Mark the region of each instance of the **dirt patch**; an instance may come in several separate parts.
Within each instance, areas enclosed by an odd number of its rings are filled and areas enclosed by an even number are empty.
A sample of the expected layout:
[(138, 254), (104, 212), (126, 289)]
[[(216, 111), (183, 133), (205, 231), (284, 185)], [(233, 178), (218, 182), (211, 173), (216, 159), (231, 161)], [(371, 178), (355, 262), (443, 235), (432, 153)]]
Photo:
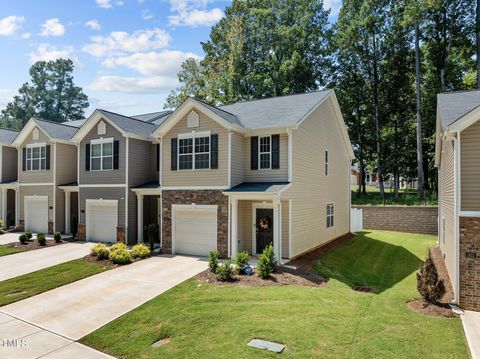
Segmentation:
[(352, 290), (359, 292), (366, 293), (371, 293), (375, 291), (374, 288), (366, 286), (363, 286), (357, 285), (353, 287)]
[(16, 248), (25, 251), (35, 250), (50, 247), (52, 247), (68, 243), (67, 241), (62, 241), (58, 243), (53, 240), (47, 240), (45, 246), (40, 246), (37, 242), (36, 240), (31, 240), (24, 244), (23, 244), (19, 242), (15, 242), (7, 244), (4, 245), (7, 247)]
[[(98, 260), (97, 257), (90, 254), (84, 257), (83, 256), (83, 260), (94, 263), (102, 265), (106, 267), (117, 267), (122, 265), (114, 264), (110, 259), (106, 259)], [(143, 260), (144, 259), (134, 259), (132, 258), (130, 262), (128, 264), (124, 264), (126, 265), (131, 264), (135, 262)], [(146, 259), (150, 257), (145, 258)]]
[(418, 299), (407, 302), (408, 307), (413, 310), (429, 316), (452, 317), (456, 317), (457, 315), (453, 313), (450, 307), (446, 304), (433, 305), (425, 302), (421, 299)]
[(262, 279), (257, 275), (255, 273), (250, 276), (244, 275), (236, 275), (232, 281), (226, 282), (217, 281), (215, 274), (207, 270), (200, 273), (195, 277), (202, 282), (223, 286), (251, 286), (292, 285), (297, 285), (313, 287), (320, 287), (324, 286), (326, 282), (324, 278), (312, 271), (296, 270), (285, 267), (279, 267), (277, 271), (271, 274), (270, 278), (266, 279)]

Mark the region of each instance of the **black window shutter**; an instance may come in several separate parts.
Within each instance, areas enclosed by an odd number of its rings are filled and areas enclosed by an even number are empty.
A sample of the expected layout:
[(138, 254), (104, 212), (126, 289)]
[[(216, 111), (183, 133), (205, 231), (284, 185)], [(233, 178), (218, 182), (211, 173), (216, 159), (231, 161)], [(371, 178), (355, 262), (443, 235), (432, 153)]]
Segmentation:
[(119, 167), (119, 142), (118, 140), (114, 140), (113, 157), (113, 167), (114, 169), (118, 169)]
[(272, 159), (271, 168), (274, 169), (279, 169), (280, 167), (280, 137), (277, 133), (276, 135), (272, 135)]
[(218, 169), (218, 134), (213, 134), (210, 139), (211, 141), (211, 161), (210, 168), (214, 169)]
[(177, 138), (172, 138), (171, 141), (171, 169), (172, 171), (176, 171), (177, 169)]
[(159, 171), (160, 152), (160, 144), (157, 144), (156, 147), (156, 171)]
[(50, 170), (50, 145), (46, 145), (46, 170)]
[(259, 140), (258, 136), (253, 136), (255, 137), (251, 137), (251, 170), (258, 170), (258, 140)]
[(22, 150), (22, 170), (25, 171), (26, 171), (26, 150), (25, 146)]
[(86, 171), (90, 171), (90, 144), (87, 143), (85, 147), (86, 150), (85, 155), (85, 169)]

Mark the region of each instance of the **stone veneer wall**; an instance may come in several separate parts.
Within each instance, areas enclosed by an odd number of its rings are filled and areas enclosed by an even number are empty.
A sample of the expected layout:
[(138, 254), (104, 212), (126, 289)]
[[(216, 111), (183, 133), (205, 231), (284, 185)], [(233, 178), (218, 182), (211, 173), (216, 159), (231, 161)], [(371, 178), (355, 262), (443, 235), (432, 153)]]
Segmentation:
[(227, 196), (223, 195), (221, 190), (172, 190), (170, 191), (162, 191), (162, 215), (163, 219), (162, 238), (162, 252), (170, 254), (172, 250), (172, 204), (190, 204), (194, 203), (198, 205), (218, 205), (217, 222), (217, 249), (223, 257), (228, 257), (228, 200)]
[(438, 235), (438, 207), (430, 206), (352, 206), (352, 208), (357, 208), (362, 209), (363, 224), (363, 228), (367, 230), (369, 229), (386, 230), (417, 233), (430, 234)]
[(460, 245), (459, 254), (460, 258), (459, 279), (459, 304), (463, 309), (480, 311), (480, 218), (476, 217), (460, 217)]

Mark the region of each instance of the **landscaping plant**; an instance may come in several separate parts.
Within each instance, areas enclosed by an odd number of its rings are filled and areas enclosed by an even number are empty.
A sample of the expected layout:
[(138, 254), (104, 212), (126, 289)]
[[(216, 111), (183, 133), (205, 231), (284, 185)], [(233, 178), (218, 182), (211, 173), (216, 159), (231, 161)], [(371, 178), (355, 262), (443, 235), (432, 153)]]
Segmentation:
[(151, 250), (144, 244), (138, 244), (132, 247), (131, 254), (132, 258), (137, 259), (142, 259), (146, 258), (151, 255)]
[(31, 240), (33, 236), (33, 235), (31, 231), (29, 231), (25, 232), (26, 235), (28, 240)]
[(259, 275), (263, 280), (269, 277), (271, 273), (275, 271), (277, 264), (277, 260), (276, 260), (272, 245), (268, 245), (263, 251), (258, 260), (257, 268)]
[(216, 272), (218, 265), (218, 260), (220, 256), (220, 254), (217, 250), (213, 250), (209, 252), (208, 261), (208, 266), (211, 272), (216, 273)]
[(45, 246), (46, 244), (46, 238), (45, 233), (41, 232), (40, 232), (38, 233), (37, 234), (37, 243), (41, 246)]
[(232, 280), (234, 275), (237, 274), (236, 268), (232, 265), (232, 261), (231, 259), (227, 259), (222, 263), (218, 265), (215, 272), (218, 280), (221, 281), (228, 281)]
[(56, 243), (61, 243), (61, 233), (59, 232), (55, 232), (54, 235), (54, 239)]
[(20, 240), (21, 244), (26, 244), (28, 240), (28, 238), (26, 234), (21, 234), (19, 237), (19, 242)]
[(109, 258), (110, 252), (108, 248), (105, 244), (101, 243), (96, 243), (91, 249), (91, 255), (97, 257), (98, 260), (102, 260), (107, 259)]
[(154, 248), (154, 243), (157, 230), (156, 225), (154, 224), (150, 224), (147, 228), (149, 243), (150, 247), (150, 251), (153, 252)]
[(131, 255), (130, 252), (125, 244), (120, 242), (115, 244), (110, 247), (110, 253), (109, 257), (111, 261), (115, 264), (119, 264), (121, 265), (129, 263), (131, 259)]
[(250, 260), (250, 255), (245, 251), (241, 252), (239, 252), (236, 257), (236, 263), (239, 273), (241, 273), (243, 274), (245, 269), (248, 265)]
[(435, 304), (442, 298), (445, 293), (445, 286), (443, 280), (438, 278), (438, 273), (432, 258), (430, 251), (426, 259), (426, 260), (420, 268), (420, 270), (417, 274), (417, 289), (424, 301), (431, 304)]

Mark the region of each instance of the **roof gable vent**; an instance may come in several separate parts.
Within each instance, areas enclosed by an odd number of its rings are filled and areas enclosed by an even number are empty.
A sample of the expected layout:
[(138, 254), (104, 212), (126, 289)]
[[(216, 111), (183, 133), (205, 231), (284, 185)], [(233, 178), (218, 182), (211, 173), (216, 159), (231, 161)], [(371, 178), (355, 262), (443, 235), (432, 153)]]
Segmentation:
[(188, 124), (187, 122), (188, 129), (189, 128), (194, 128), (199, 127), (199, 116), (197, 112), (193, 111), (191, 111), (187, 117)]
[(104, 121), (100, 121), (97, 127), (97, 133), (98, 135), (102, 135), (106, 134), (106, 125)]
[(34, 141), (40, 140), (39, 139), (39, 131), (37, 127), (35, 127), (32, 133), (32, 137)]

